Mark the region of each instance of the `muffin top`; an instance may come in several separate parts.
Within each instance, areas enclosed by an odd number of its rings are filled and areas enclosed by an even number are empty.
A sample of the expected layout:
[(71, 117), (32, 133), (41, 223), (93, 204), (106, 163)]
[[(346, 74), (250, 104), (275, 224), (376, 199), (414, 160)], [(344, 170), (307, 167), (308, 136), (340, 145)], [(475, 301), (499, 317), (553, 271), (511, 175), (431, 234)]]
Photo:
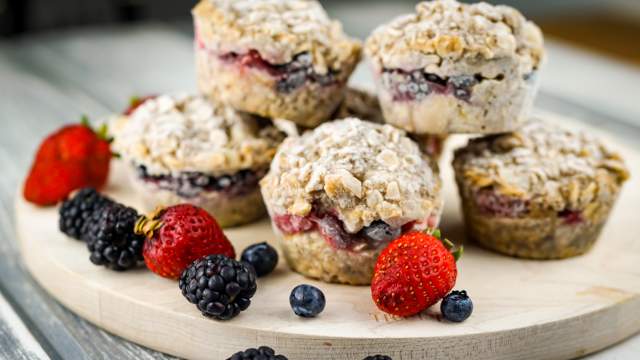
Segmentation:
[(441, 207), (440, 191), (441, 183), (437, 174), (430, 168), (428, 160), (423, 156), (415, 143), (406, 136), (404, 132), (388, 125), (382, 125), (351, 118), (326, 123), (300, 137), (286, 139), (277, 152), (268, 174), (261, 182), (264, 197), (271, 213), (305, 216), (318, 206), (334, 213), (343, 221), (346, 231), (354, 233), (378, 218), (393, 226), (400, 226), (410, 221), (423, 220)]
[(492, 60), (509, 59), (518, 63), (524, 75), (537, 69), (543, 57), (543, 38), (540, 29), (534, 24), (523, 17), (520, 12), (509, 6), (495, 6), (485, 3), (463, 4), (453, 0), (436, 0), (419, 3), (416, 7), (416, 13), (398, 17), (389, 23), (378, 27), (367, 40), (365, 50), (377, 68), (396, 68), (408, 71), (412, 70), (446, 65), (447, 61), (452, 62), (467, 61), (471, 63), (478, 63), (478, 59)]
[(472, 139), (466, 147), (457, 150), (453, 162), (458, 182), (471, 191), (490, 188), (507, 197), (530, 200), (531, 209), (560, 211), (566, 209), (582, 210), (597, 197), (605, 195), (614, 196), (622, 183), (628, 178), (629, 174), (620, 156), (606, 148), (601, 142), (582, 132), (565, 130), (539, 120), (530, 120), (519, 130), (515, 132)]
[(361, 47), (359, 42), (346, 36), (339, 22), (330, 19), (318, 1), (310, 0), (203, 0), (192, 10), (196, 23), (196, 31), (208, 46), (222, 53), (232, 52), (245, 53), (251, 50), (257, 50), (263, 59), (273, 64), (283, 64), (292, 61), (295, 55), (306, 52), (312, 55), (314, 70), (322, 75), (330, 70), (340, 70), (344, 64), (358, 62)]
[(124, 116), (117, 119), (112, 127), (114, 138), (114, 148), (124, 159), (137, 165), (144, 165), (149, 173), (158, 175), (186, 171), (195, 171), (211, 174), (215, 176), (234, 173), (244, 169), (263, 169), (267, 167), (284, 135), (272, 125), (261, 123), (265, 121), (238, 112), (229, 107), (213, 103), (201, 96), (182, 94), (176, 95), (164, 95), (146, 101), (129, 116)]

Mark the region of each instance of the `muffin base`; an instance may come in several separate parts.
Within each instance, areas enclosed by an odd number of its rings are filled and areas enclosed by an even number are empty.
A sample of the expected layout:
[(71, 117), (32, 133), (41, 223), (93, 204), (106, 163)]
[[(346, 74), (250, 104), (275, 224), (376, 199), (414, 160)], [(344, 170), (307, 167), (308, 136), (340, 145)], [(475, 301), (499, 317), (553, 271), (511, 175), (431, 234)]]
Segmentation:
[(463, 199), (463, 212), (467, 236), (484, 247), (508, 255), (522, 258), (535, 259), (561, 259), (584, 254), (592, 248), (605, 224), (614, 201), (606, 203), (599, 203), (594, 213), (580, 223), (574, 224), (567, 224), (564, 219), (555, 214), (551, 216), (538, 218), (510, 218), (487, 215), (480, 212), (474, 205), (470, 204), (468, 199)]
[(374, 269), (378, 256), (384, 247), (374, 250), (353, 251), (334, 248), (327, 243), (318, 231), (311, 231), (287, 235), (280, 232), (274, 225), (274, 231), (280, 235), (281, 248), (285, 258), (291, 269), (305, 276), (326, 282), (356, 285), (366, 285), (370, 284)]
[(344, 98), (346, 80), (353, 70), (355, 63), (351, 68), (341, 69), (335, 84), (323, 86), (317, 83), (308, 82), (289, 93), (275, 91), (276, 83), (274, 77), (262, 70), (239, 66), (233, 63), (226, 63), (215, 54), (206, 49), (196, 46), (195, 51), (198, 87), (200, 91), (215, 100), (225, 102), (239, 110), (270, 118), (281, 118), (290, 120), (304, 127), (315, 127), (330, 117)]
[(135, 175), (130, 175), (130, 182), (135, 192), (139, 196), (140, 203), (144, 212), (150, 212), (161, 206), (170, 206), (185, 203), (192, 204), (202, 208), (214, 217), (220, 226), (224, 228), (237, 226), (253, 222), (265, 216), (266, 211), (259, 187), (256, 188), (242, 195), (230, 197), (220, 192), (212, 191), (205, 191), (194, 197), (183, 197), (172, 191), (159, 188), (152, 183), (141, 180)]
[(505, 79), (500, 81), (488, 80), (474, 86), (473, 92), (469, 101), (461, 100), (450, 94), (439, 94), (433, 93), (421, 99), (396, 101), (388, 90), (379, 84), (379, 98), (383, 113), (387, 123), (403, 129), (410, 133), (423, 134), (473, 133), (484, 134), (499, 133), (515, 130), (526, 120), (531, 111), (537, 87), (535, 78), (528, 81), (523, 79), (509, 82)]

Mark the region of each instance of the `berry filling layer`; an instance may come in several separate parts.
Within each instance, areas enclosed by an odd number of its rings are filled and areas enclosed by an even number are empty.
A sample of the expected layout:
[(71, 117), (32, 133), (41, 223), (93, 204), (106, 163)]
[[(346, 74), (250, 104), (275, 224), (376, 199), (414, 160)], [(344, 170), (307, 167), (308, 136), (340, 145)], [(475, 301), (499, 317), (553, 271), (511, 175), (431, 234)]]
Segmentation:
[(308, 216), (304, 217), (293, 215), (276, 215), (273, 219), (275, 224), (279, 230), (288, 235), (306, 232), (315, 230), (319, 232), (324, 239), (333, 247), (337, 249), (343, 249), (357, 251), (368, 249), (378, 249), (383, 247), (403, 233), (412, 229), (414, 225), (414, 221), (399, 227), (395, 228), (378, 219), (354, 234), (350, 233), (345, 230), (342, 222), (336, 215), (329, 212), (320, 212), (315, 209)]
[[(499, 75), (495, 78), (486, 78), (479, 74), (471, 75), (462, 75), (447, 77), (441, 77), (435, 74), (425, 72), (421, 70), (406, 71), (399, 69), (384, 69), (382, 73), (382, 85), (391, 93), (393, 101), (408, 101), (421, 100), (432, 94), (447, 95), (451, 95), (460, 100), (468, 102), (471, 98), (474, 86), (486, 80), (491, 80), (500, 81), (504, 79), (504, 75)], [(525, 80), (533, 77), (533, 73), (525, 76)]]
[(275, 78), (275, 88), (278, 92), (285, 93), (290, 93), (298, 89), (308, 83), (316, 83), (322, 86), (328, 86), (333, 85), (337, 82), (334, 70), (330, 71), (326, 74), (319, 74), (314, 71), (312, 64), (312, 57), (307, 51), (296, 55), (291, 62), (283, 64), (272, 64), (262, 58), (257, 50), (251, 50), (246, 54), (229, 53), (218, 56), (222, 61), (244, 67), (249, 68), (258, 69), (266, 72), (270, 75)]
[(266, 174), (266, 170), (252, 171), (254, 170), (243, 170), (231, 175), (213, 176), (199, 172), (182, 172), (178, 174), (155, 175), (149, 174), (145, 166), (141, 165), (136, 167), (138, 177), (145, 182), (152, 183), (161, 189), (171, 191), (182, 197), (187, 198), (195, 197), (205, 192), (218, 192), (229, 197), (244, 195), (256, 190), (260, 179)]
[[(488, 188), (479, 190), (475, 196), (476, 205), (480, 212), (484, 214), (497, 217), (514, 218), (518, 218), (529, 214), (529, 200), (511, 197), (504, 195), (498, 194), (492, 189)], [(557, 213), (558, 218), (563, 219), (563, 224), (572, 226), (580, 224), (585, 221), (582, 211), (578, 210), (565, 209)]]

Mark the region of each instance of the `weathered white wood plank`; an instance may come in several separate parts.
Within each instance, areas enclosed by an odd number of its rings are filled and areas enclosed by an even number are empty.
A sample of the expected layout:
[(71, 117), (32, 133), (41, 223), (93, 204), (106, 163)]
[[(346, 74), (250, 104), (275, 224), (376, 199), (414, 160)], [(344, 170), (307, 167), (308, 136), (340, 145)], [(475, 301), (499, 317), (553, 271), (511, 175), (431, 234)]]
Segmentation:
[(25, 360), (50, 359), (38, 342), (29, 331), (10, 305), (0, 292), (0, 359), (6, 359)]

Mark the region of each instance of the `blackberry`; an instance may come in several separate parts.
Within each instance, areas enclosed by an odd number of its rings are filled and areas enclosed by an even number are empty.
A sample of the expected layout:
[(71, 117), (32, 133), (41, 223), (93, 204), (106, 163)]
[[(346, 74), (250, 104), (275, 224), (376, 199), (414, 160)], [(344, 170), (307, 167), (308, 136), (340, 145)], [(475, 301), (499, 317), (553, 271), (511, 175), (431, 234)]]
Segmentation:
[(248, 349), (244, 351), (238, 352), (234, 354), (226, 360), (289, 360), (283, 355), (275, 355), (275, 351), (271, 348), (267, 346), (262, 346), (256, 349), (252, 348)]
[(105, 205), (113, 202), (112, 200), (102, 195), (92, 188), (83, 188), (76, 193), (73, 197), (63, 202), (59, 210), (59, 229), (65, 234), (72, 238), (79, 240), (86, 240), (84, 234), (86, 230), (85, 225), (94, 212)]
[(368, 356), (363, 359), (364, 360), (392, 360), (392, 358), (388, 356), (384, 355), (371, 355), (373, 356)]
[(453, 322), (461, 322), (467, 319), (471, 314), (473, 310), (473, 304), (471, 300), (468, 296), (466, 290), (458, 291), (454, 290), (443, 299), (441, 303), (441, 312), (444, 318)]
[(182, 291), (183, 296), (190, 302), (196, 305), (203, 315), (219, 320), (229, 320), (248, 308), (257, 288), (255, 270), (248, 264), (231, 259), (223, 255), (209, 255), (195, 261), (184, 270), (179, 280), (179, 287)]
[(133, 268), (143, 261), (142, 252), (144, 240), (144, 236), (134, 234), (134, 226), (139, 216), (137, 212), (132, 208), (114, 202), (103, 206), (100, 210), (94, 212), (87, 226), (86, 240), (88, 248), (91, 254), (90, 257), (91, 262), (97, 265), (103, 265), (112, 270), (121, 271)]
[(241, 255), (241, 260), (252, 265), (258, 277), (267, 275), (275, 269), (279, 259), (277, 251), (271, 246), (265, 242), (254, 244), (246, 248)]

